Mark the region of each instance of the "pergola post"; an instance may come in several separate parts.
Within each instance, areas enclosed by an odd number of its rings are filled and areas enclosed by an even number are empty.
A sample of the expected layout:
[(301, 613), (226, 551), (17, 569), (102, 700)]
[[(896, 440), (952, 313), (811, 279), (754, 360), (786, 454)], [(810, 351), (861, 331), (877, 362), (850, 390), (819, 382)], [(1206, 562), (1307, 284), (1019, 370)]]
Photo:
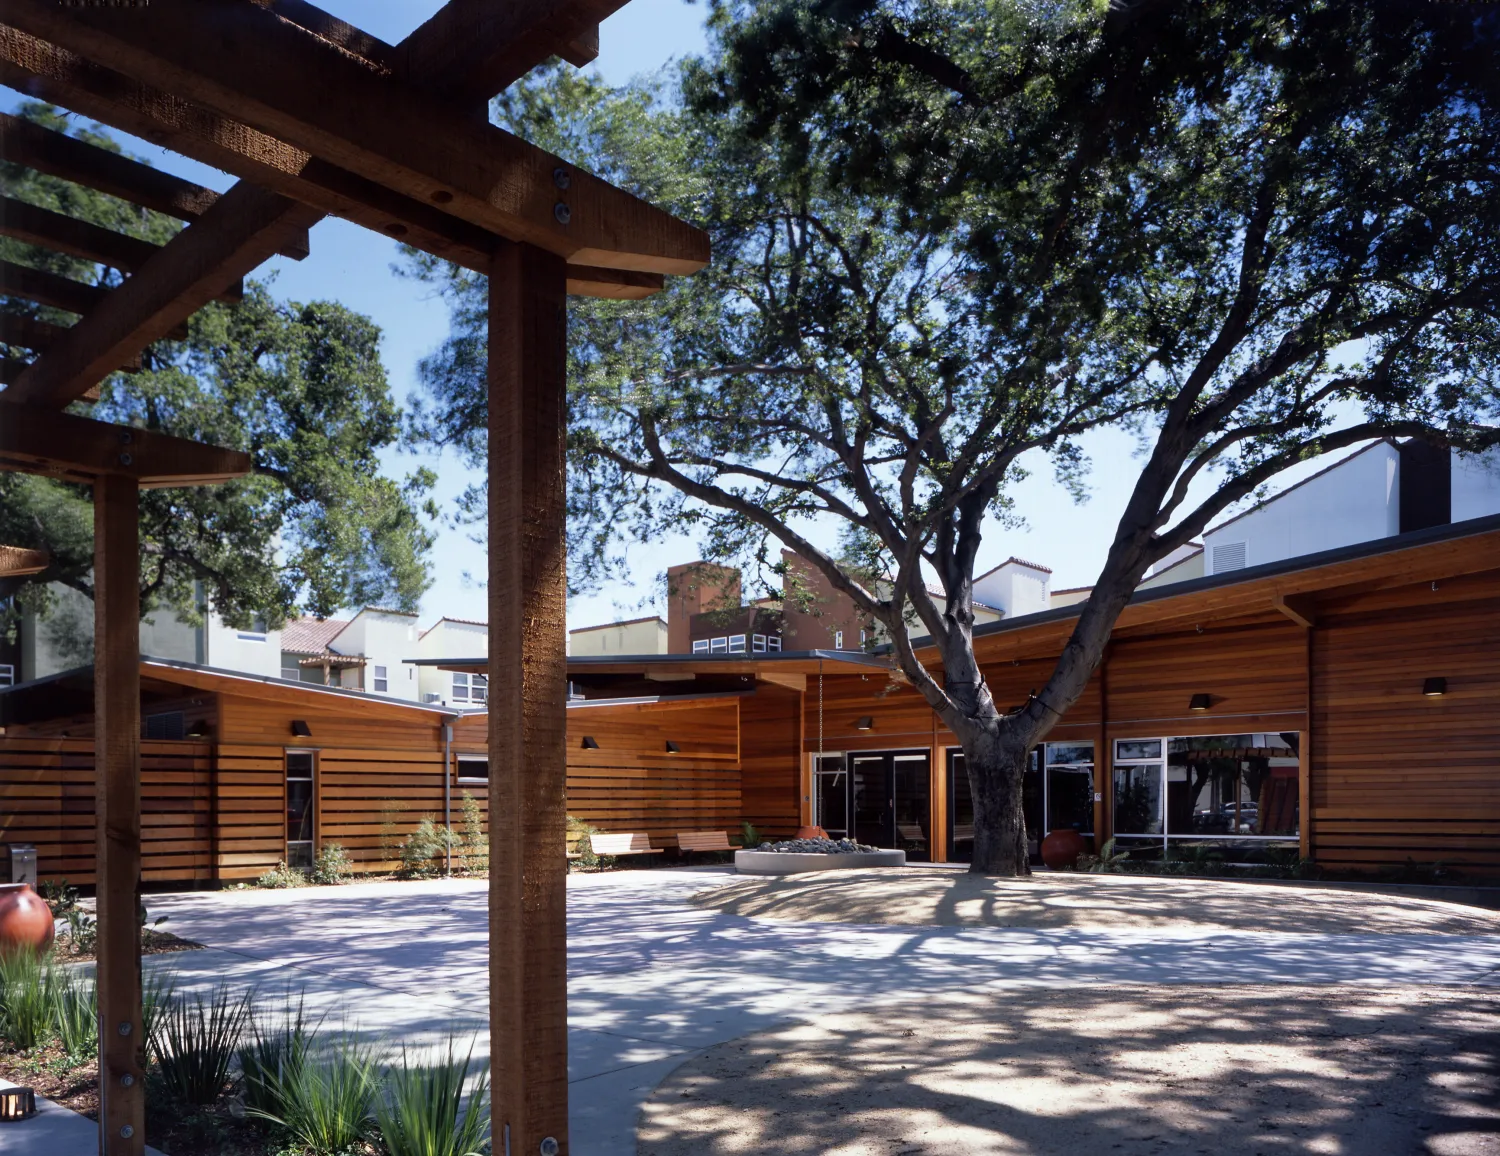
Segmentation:
[(566, 732), (565, 580), (566, 266), (562, 258), (527, 244), (502, 243), (490, 262), (488, 331), (489, 667), (490, 1010), (494, 1149), (515, 1156), (551, 1156), (568, 1151), (565, 808)]
[(140, 789), (138, 484), (134, 478), (100, 475), (94, 483), (95, 685), (96, 838), (97, 854), (97, 984), (99, 1015), (100, 1148), (102, 1156), (139, 1156), (144, 1146), (144, 1049), (138, 919), (140, 887)]

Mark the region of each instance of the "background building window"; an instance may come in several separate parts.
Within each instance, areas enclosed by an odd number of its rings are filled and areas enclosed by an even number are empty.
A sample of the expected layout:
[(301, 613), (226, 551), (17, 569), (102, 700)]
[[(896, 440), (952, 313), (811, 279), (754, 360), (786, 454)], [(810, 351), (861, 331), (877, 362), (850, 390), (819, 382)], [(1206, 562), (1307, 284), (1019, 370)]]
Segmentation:
[(780, 652), (782, 648), (782, 643), (780, 638), (776, 636), (769, 636), (767, 640), (767, 644), (769, 652)]
[(694, 640), (692, 645), (693, 653), (708, 653), (710, 649), (710, 644), (708, 639), (701, 639), (699, 640)]
[(727, 637), (721, 637), (710, 640), (710, 649), (711, 653), (724, 653), (728, 651), (728, 643), (729, 641)]
[(10, 686), (14, 684), (15, 678), (15, 672), (13, 664), (0, 664), (0, 686)]
[(465, 673), (453, 673), (451, 698), (455, 701), (467, 703), (469, 699), (469, 675)]
[(263, 616), (257, 616), (253, 621), (249, 629), (237, 631), (237, 638), (244, 641), (263, 643), (267, 641), (267, 623)]
[(730, 653), (746, 653), (746, 636), (743, 634), (737, 634), (728, 637), (728, 649)]
[(834, 649), (843, 649), (843, 631), (835, 631), (834, 638)]
[(373, 669), (373, 691), (383, 693), (388, 691), (388, 667), (381, 665), (375, 665)]
[(471, 700), (476, 703), (485, 702), (487, 697), (487, 675), (473, 674), (471, 678)]
[(459, 755), (456, 760), (457, 770), (457, 778), (460, 783), (488, 783), (488, 760), (486, 756), (464, 755)]

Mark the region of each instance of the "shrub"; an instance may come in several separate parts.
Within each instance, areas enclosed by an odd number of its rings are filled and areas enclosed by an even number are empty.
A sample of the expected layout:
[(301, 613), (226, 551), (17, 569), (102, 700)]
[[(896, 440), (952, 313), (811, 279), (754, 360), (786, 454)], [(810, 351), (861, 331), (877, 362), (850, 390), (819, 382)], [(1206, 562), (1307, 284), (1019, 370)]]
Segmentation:
[(280, 1076), (268, 1076), (266, 1087), (275, 1106), (269, 1109), (252, 1109), (251, 1114), (284, 1128), (296, 1146), (316, 1156), (334, 1156), (364, 1142), (371, 1131), (371, 1105), (376, 1085), (371, 1047), (346, 1036), (316, 1050), (310, 1049), (283, 1068)]
[(149, 1046), (156, 1059), (156, 1072), (162, 1088), (173, 1101), (189, 1105), (211, 1105), (217, 1101), (229, 1080), (229, 1066), (236, 1053), (249, 1015), (250, 993), (235, 997), (227, 985), (222, 984), (205, 998), (202, 994), (169, 998), (154, 1018)]
[(444, 826), (435, 822), (431, 816), (424, 816), (415, 831), (402, 842), (399, 852), (401, 863), (400, 874), (405, 878), (430, 878), (440, 870), (439, 860), (445, 851), (457, 844), (457, 839), (453, 832)]
[(581, 867), (592, 868), (604, 865), (600, 857), (595, 854), (592, 848), (591, 836), (597, 832), (596, 828), (570, 815), (566, 820), (568, 835), (576, 835), (576, 851), (579, 857), (575, 862)]
[(430, 1065), (411, 1065), (403, 1045), (399, 1064), (388, 1067), (385, 1077), (385, 1094), (374, 1098), (374, 1114), (380, 1128), (382, 1142), (389, 1156), (469, 1156), (480, 1151), (489, 1128), (488, 1087), (488, 1062), (481, 1065), (471, 1094), (464, 1093), (474, 1047), (461, 1059), (457, 1057), (454, 1040), (449, 1039), (446, 1059)]
[(77, 906), (67, 909), (64, 915), (67, 928), (66, 937), (69, 952), (75, 954), (90, 954), (96, 950), (98, 937), (97, 921)]
[(267, 1031), (252, 1017), (249, 1026), (249, 1040), (239, 1048), (243, 1099), (247, 1110), (262, 1115), (276, 1113), (279, 1109), (278, 1088), (287, 1079), (290, 1068), (307, 1060), (311, 1038), (305, 1016), (303, 998), (300, 993), (294, 1006), (288, 997), (281, 1021)]
[(1097, 856), (1080, 856), (1077, 869), (1095, 873), (1124, 873), (1124, 862), (1130, 858), (1129, 851), (1117, 851), (1115, 841), (1112, 837), (1104, 843)]
[(270, 889), (279, 889), (299, 887), (306, 885), (308, 881), (306, 874), (299, 869), (290, 867), (283, 861), (265, 872), (257, 879), (257, 886)]
[(483, 825), (483, 818), (478, 802), (469, 791), (463, 791), (461, 798), (462, 824), (462, 853), (465, 871), (472, 875), (484, 876), (488, 874), (488, 842)]
[(0, 1030), (15, 1047), (23, 1051), (32, 1049), (47, 1039), (53, 1029), (58, 992), (58, 979), (50, 959), (26, 950), (16, 950), (0, 955)]
[(388, 799), (383, 802), (381, 807), (382, 819), (380, 829), (380, 839), (381, 859), (387, 861), (398, 858), (402, 841), (399, 832), (399, 828), (404, 819), (406, 808), (405, 802), (398, 799)]
[(753, 824), (747, 820), (742, 822), (741, 835), (741, 844), (743, 848), (753, 849), (759, 846), (762, 841), (762, 836)]
[(339, 843), (325, 843), (317, 856), (309, 878), (313, 883), (323, 885), (334, 885), (344, 882), (352, 873), (352, 865), (345, 851)]
[(93, 1056), (97, 1052), (98, 1012), (96, 984), (93, 979), (80, 973), (60, 969), (57, 980), (57, 994), (53, 1009), (53, 1028), (68, 1056), (83, 1059)]

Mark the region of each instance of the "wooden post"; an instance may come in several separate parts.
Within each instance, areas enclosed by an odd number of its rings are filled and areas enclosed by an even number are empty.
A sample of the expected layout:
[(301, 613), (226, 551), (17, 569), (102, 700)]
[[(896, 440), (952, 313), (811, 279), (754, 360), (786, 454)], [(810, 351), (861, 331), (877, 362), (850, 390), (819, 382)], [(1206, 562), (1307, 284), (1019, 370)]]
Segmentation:
[(100, 1074), (100, 1151), (103, 1156), (139, 1156), (144, 1147), (144, 1049), (138, 921), (141, 861), (140, 840), (139, 588), (138, 487), (133, 479), (100, 475), (94, 484), (96, 854), (97, 858), (97, 974)]
[(1304, 628), (1305, 640), (1305, 706), (1304, 727), (1299, 745), (1299, 856), (1304, 859), (1314, 858), (1314, 845), (1312, 790), (1311, 786), (1313, 743), (1314, 678), (1313, 665), (1314, 628), (1310, 623)]
[(505, 244), (493, 255), (489, 275), (488, 397), (489, 593), (490, 624), (489, 689), (490, 989), (494, 1151), (529, 1156), (568, 1152), (565, 800), (566, 757), (565, 556), (564, 468), (566, 339), (565, 265), (562, 259), (527, 244)]
[(949, 855), (947, 832), (948, 822), (948, 797), (945, 752), (939, 737), (939, 719), (935, 711), (931, 711), (932, 731), (930, 746), (929, 796), (930, 822), (930, 849), (932, 862), (947, 862)]
[(1113, 834), (1109, 808), (1112, 794), (1112, 761), (1109, 750), (1108, 729), (1107, 666), (1109, 651), (1106, 645), (1098, 670), (1099, 684), (1099, 722), (1094, 759), (1094, 790), (1095, 800), (1093, 804), (1094, 847), (1096, 855)]

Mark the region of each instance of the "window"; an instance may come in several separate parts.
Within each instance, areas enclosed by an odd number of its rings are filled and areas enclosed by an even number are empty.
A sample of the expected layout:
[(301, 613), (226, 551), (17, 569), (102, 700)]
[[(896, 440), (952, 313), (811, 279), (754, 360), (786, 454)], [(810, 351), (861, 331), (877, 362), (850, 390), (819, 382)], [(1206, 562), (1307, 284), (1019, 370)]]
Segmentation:
[(737, 634), (728, 637), (728, 651), (731, 653), (738, 653), (742, 654), (746, 652), (746, 636), (743, 634)]
[(843, 631), (835, 631), (834, 638), (834, 649), (843, 649)]
[(458, 782), (463, 783), (488, 783), (488, 761), (487, 756), (468, 755), (458, 755), (456, 759)]
[(487, 675), (473, 674), (471, 678), (471, 700), (476, 703), (482, 703), (486, 701), (487, 695)]
[(184, 715), (181, 711), (152, 714), (145, 717), (145, 738), (155, 740), (181, 740), (184, 736)]
[(1212, 549), (1212, 572), (1216, 574), (1245, 568), (1247, 563), (1247, 555), (1246, 542), (1215, 544)]
[(469, 675), (465, 673), (453, 673), (451, 698), (456, 702), (469, 702)]
[(281, 675), (282, 679), (292, 681), (301, 681), (302, 676), (301, 667), (295, 666), (282, 666), (281, 671)]
[(286, 751), (286, 778), (285, 792), (286, 804), (286, 860), (287, 866), (307, 870), (314, 865), (314, 753), (309, 751)]
[(0, 664), (0, 686), (9, 686), (14, 685), (15, 679), (15, 672), (14, 665), (10, 664)]
[(758, 633), (751, 636), (752, 650), (753, 653), (765, 653), (767, 650), (767, 637)]
[(693, 653), (708, 653), (710, 649), (710, 645), (709, 640), (703, 639), (698, 640), (694, 640), (692, 644), (692, 649)]
[(860, 645), (862, 649), (865, 646), (867, 641), (867, 634), (866, 630), (862, 629), (860, 631)]
[(1116, 742), (1113, 772), (1113, 803), (1116, 835), (1120, 838), (1162, 835), (1162, 740), (1122, 740)]
[(250, 629), (237, 631), (237, 639), (245, 641), (263, 643), (267, 641), (267, 624), (263, 616), (257, 616), (252, 623)]
[(388, 691), (388, 667), (381, 665), (375, 665), (373, 669), (373, 691), (380, 693), (384, 693)]
[(1043, 781), (1045, 824), (1048, 831), (1063, 828), (1074, 829), (1085, 835), (1093, 834), (1093, 743), (1047, 743), (1045, 747), (1045, 776)]
[(441, 695), (436, 692), (427, 692), (423, 694), (422, 702), (427, 703), (435, 703), (441, 701)]
[(721, 637), (710, 640), (710, 649), (711, 653), (726, 653), (728, 650), (728, 643), (729, 641), (727, 637)]
[(781, 639), (777, 636), (770, 636), (766, 639), (769, 652), (780, 652), (782, 648)]

